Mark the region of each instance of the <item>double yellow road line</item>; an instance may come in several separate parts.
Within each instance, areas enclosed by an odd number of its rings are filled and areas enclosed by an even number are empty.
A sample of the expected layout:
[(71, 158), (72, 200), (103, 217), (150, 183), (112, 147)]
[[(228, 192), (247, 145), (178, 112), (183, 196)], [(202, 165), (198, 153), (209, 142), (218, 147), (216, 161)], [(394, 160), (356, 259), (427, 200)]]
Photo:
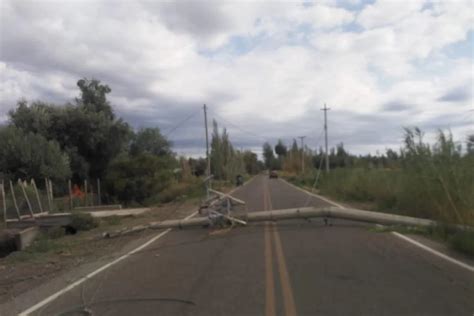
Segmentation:
[[(265, 316), (272, 316), (276, 315), (275, 287), (273, 267), (273, 258), (272, 237), (273, 237), (281, 287), (282, 291), (285, 315), (290, 316), (296, 315), (296, 309), (289, 275), (284, 254), (283, 249), (277, 227), (274, 223), (270, 223), (266, 222), (264, 229), (264, 235), (265, 279)], [(267, 179), (264, 179), (263, 188), (263, 198), (264, 210), (272, 210), (272, 206)]]

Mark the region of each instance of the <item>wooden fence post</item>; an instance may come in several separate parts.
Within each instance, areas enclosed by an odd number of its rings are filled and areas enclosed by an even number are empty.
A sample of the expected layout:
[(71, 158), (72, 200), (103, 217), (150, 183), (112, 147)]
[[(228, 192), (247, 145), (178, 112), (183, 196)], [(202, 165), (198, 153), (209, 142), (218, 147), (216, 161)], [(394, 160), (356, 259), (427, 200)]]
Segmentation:
[(51, 203), (49, 191), (50, 190), (49, 186), (49, 182), (47, 178), (44, 178), (45, 183), (45, 187), (47, 194), (48, 207), (48, 211), (51, 212), (52, 208)]
[(71, 181), (69, 178), (68, 182), (69, 196), (69, 203), (70, 209), (72, 212), (73, 206), (72, 189), (72, 187)]
[(100, 207), (101, 203), (101, 193), (100, 180), (101, 179), (97, 178), (97, 192), (98, 204)]
[(18, 183), (20, 186), (24, 195), (26, 201), (30, 212), (31, 217), (34, 218), (34, 213), (32, 209), (32, 207), (26, 192), (24, 184), (20, 179), (18, 179)]
[(51, 202), (51, 210), (55, 211), (54, 210), (54, 205), (55, 207), (54, 200), (53, 187), (53, 183), (50, 178), (49, 180), (48, 178), (49, 192), (49, 198)]
[(50, 179), (48, 179), (49, 185), (49, 192), (52, 202), (54, 202), (53, 184), (52, 180)]
[(35, 179), (31, 179), (31, 183), (34, 189), (36, 196), (39, 207), (41, 213), (43, 213), (43, 209), (39, 195), (36, 184), (34, 180)]
[(94, 195), (92, 182), (90, 185), (89, 183), (90, 191), (90, 206), (94, 206)]
[(87, 206), (88, 195), (88, 191), (87, 180), (88, 179), (84, 180), (84, 206)]
[(21, 216), (20, 213), (16, 199), (14, 191), (14, 189), (12, 181), (10, 179), (9, 183), (13, 201), (17, 215), (18, 219), (21, 220)]
[(2, 180), (1, 185), (1, 192), (3, 204), (3, 215), (5, 226), (7, 222), (7, 215), (6, 200), (6, 196), (4, 186), (4, 180)]

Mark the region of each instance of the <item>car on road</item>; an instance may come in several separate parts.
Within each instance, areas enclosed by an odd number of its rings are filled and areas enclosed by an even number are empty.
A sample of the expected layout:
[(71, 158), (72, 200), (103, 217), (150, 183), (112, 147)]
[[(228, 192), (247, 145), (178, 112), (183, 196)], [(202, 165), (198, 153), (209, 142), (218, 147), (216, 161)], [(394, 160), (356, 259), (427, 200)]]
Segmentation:
[(276, 170), (272, 170), (271, 172), (270, 170), (269, 177), (271, 179), (276, 179), (278, 178), (278, 174)]

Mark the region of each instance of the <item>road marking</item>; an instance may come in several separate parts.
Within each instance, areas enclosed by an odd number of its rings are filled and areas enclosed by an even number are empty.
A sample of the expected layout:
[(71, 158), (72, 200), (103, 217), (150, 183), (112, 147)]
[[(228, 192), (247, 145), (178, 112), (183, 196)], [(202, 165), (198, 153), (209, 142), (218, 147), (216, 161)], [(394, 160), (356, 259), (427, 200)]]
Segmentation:
[[(285, 310), (285, 315), (290, 316), (296, 316), (296, 310), (294, 298), (292, 288), (285, 258), (281, 241), (276, 224), (272, 223), (270, 227), (273, 233), (273, 238), (275, 245), (275, 249), (277, 260), (281, 286), (282, 290), (284, 306)], [(268, 181), (266, 181), (265, 189), (267, 193), (268, 201), (268, 209), (271, 210), (273, 209), (270, 190), (268, 185)]]
[[(171, 229), (167, 229), (145, 243), (122, 256), (110, 262), (90, 273), (64, 288), (60, 290), (46, 298), (29, 308), (22, 312), (17, 315), (21, 316), (28, 315), (37, 310), (43, 307), (56, 299), (62, 295), (73, 289), (79, 285), (90, 279), (101, 272), (122, 261), (132, 255), (140, 251), (164, 236), (171, 231)], [(255, 176), (246, 182), (241, 186), (233, 189), (227, 194), (231, 194), (233, 193), (240, 188), (241, 188), (255, 179)], [(185, 217), (184, 220), (191, 218), (199, 213), (196, 211), (191, 214)]]
[[(145, 248), (151, 244), (164, 236), (171, 231), (171, 229), (167, 229), (145, 243), (122, 256), (108, 263), (83, 277), (59, 291), (53, 294), (24, 311), (18, 314), (19, 316), (28, 315), (33, 312), (53, 301), (62, 295), (88, 280), (103, 271), (120, 262)], [(196, 215), (199, 212), (194, 212), (183, 219), (186, 220)]]
[(265, 246), (264, 254), (265, 258), (265, 316), (272, 316), (276, 315), (275, 306), (275, 287), (274, 283), (273, 262), (272, 247), (270, 229), (267, 221), (264, 228)]
[(311, 196), (315, 197), (324, 201), (337, 207), (341, 208), (345, 208), (344, 206), (329, 199), (314, 193), (310, 192), (295, 185), (283, 179), (278, 179), (287, 184), (298, 190), (303, 192)]
[(294, 298), (288, 270), (287, 271), (287, 267), (282, 245), (281, 242), (277, 227), (276, 225), (272, 225), (273, 227), (273, 235), (274, 239), (279, 271), (281, 284), (283, 295), (285, 311), (285, 315), (296, 315), (296, 310)]
[[(474, 273), (474, 267), (451, 257), (429, 247), (425, 245), (406, 236), (396, 232), (392, 232), (392, 234), (400, 238), (405, 241), (417, 246), (422, 249), (431, 253), (432, 254), (444, 259), (454, 264), (464, 268)], [(341, 208), (345, 208), (345, 207), (337, 203), (316, 194), (307, 191), (292, 184), (285, 180), (280, 179), (285, 183), (295, 188), (308, 194), (323, 200), (333, 205)]]
[[(275, 287), (274, 280), (273, 263), (272, 244), (269, 223), (265, 221), (264, 232), (264, 247), (265, 269), (265, 316), (272, 316), (276, 315), (275, 302)], [(268, 210), (268, 199), (267, 192), (265, 189), (265, 183), (263, 183), (263, 189), (262, 187), (263, 197), (263, 208), (265, 211)]]
[(401, 234), (397, 232), (392, 232), (392, 234), (428, 252), (441, 258), (454, 264), (458, 266), (466, 269), (471, 272), (474, 272), (474, 266), (469, 265), (465, 263), (448, 256), (421, 243), (413, 239)]

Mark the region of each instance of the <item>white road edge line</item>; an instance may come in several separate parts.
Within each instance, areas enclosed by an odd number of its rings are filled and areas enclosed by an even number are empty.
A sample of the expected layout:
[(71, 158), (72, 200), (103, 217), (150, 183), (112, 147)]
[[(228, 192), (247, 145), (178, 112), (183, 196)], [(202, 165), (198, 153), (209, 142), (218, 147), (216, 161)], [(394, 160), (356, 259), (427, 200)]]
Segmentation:
[[(392, 234), (400, 238), (405, 241), (410, 243), (430, 253), (446, 260), (452, 263), (468, 270), (474, 273), (474, 266), (469, 265), (465, 263), (455, 259), (438, 251), (431, 248), (413, 239), (401, 234), (397, 232), (392, 232)], [(343, 206), (337, 203), (316, 194), (312, 193), (297, 186), (283, 179), (280, 179), (284, 182), (297, 189), (306, 193), (307, 194), (323, 200), (337, 207), (344, 208)]]
[(468, 270), (472, 272), (474, 272), (474, 266), (469, 265), (465, 263), (448, 256), (421, 243), (413, 239), (401, 234), (397, 232), (390, 232), (394, 235), (426, 251), (443, 259)]
[(342, 208), (346, 208), (340, 204), (337, 203), (326, 198), (316, 194), (308, 191), (297, 186), (283, 179), (280, 179), (280, 180), (289, 185), (300, 191), (301, 191), (311, 196), (315, 197), (324, 201), (337, 207)]
[[(24, 311), (18, 314), (20, 316), (28, 315), (56, 299), (60, 296), (76, 287), (91, 278), (103, 271), (120, 262), (132, 255), (140, 251), (154, 242), (164, 236), (171, 231), (171, 229), (167, 229), (145, 243), (122, 256), (108, 263), (94, 271), (81, 278), (73, 283), (36, 304)], [(183, 219), (186, 220), (196, 215), (198, 213), (197, 210)]]
[[(101, 272), (122, 261), (132, 255), (136, 253), (145, 248), (171, 231), (171, 229), (167, 229), (145, 243), (122, 256), (108, 263), (94, 271), (90, 273), (71, 284), (59, 291), (53, 294), (29, 308), (22, 312), (17, 315), (21, 316), (26, 316), (53, 301), (62, 295), (95, 276)], [(241, 186), (233, 189), (227, 194), (232, 194), (238, 189), (244, 186), (253, 180), (256, 177), (253, 177), (250, 179)], [(195, 216), (198, 212), (196, 211), (184, 218), (186, 220)]]

